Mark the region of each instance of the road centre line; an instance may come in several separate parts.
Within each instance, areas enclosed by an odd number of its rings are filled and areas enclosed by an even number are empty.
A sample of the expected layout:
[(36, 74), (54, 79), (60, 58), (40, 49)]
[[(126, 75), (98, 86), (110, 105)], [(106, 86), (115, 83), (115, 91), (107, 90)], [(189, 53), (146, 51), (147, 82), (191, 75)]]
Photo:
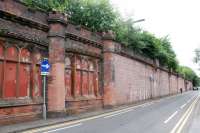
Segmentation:
[(77, 124), (78, 123), (87, 121), (92, 120), (99, 118), (100, 118), (110, 115), (126, 111), (137, 108), (143, 106), (143, 107), (149, 105), (154, 104), (154, 102), (150, 102), (148, 103), (147, 103), (139, 105), (134, 106), (127, 108), (126, 108), (119, 110), (106, 113), (95, 116), (90, 117), (81, 119), (79, 120), (70, 121), (59, 124), (48, 126), (38, 128), (34, 129), (31, 129), (27, 131), (21, 132), (24, 133), (31, 133), (44, 132), (44, 131), (57, 128), (67, 126), (74, 124)]
[[(124, 111), (117, 113), (116, 113), (109, 115), (108, 115), (103, 118), (108, 118), (120, 115), (126, 113), (127, 113), (134, 110), (136, 108), (130, 108), (132, 109), (128, 109)], [(136, 107), (146, 107), (155, 103), (151, 102), (151, 103), (141, 104), (143, 105), (139, 105)]]
[(169, 122), (174, 116), (177, 116), (175, 115), (179, 112), (177, 111), (175, 111), (169, 118), (164, 121), (165, 124)]
[[(54, 125), (41, 127), (35, 129), (31, 129), (23, 132), (26, 133), (34, 133), (43, 131), (47, 131), (48, 130), (57, 128), (67, 126), (74, 124), (77, 124), (78, 123), (87, 121), (96, 119), (104, 117), (110, 115), (117, 113), (118, 113), (128, 110), (136, 108), (143, 106), (144, 107), (158, 102), (159, 100), (159, 102), (170, 99), (176, 96), (171, 96), (169, 97), (168, 97), (157, 100), (152, 101), (148, 103), (145, 103), (143, 104), (130, 107), (119, 110), (114, 111), (110, 112), (109, 112), (95, 116), (90, 117), (86, 118), (83, 118), (79, 120), (69, 121)], [(188, 94), (186, 93), (182, 95)]]
[(193, 110), (196, 104), (199, 99), (199, 96), (198, 96), (189, 107), (183, 115), (175, 126), (171, 131), (170, 133), (180, 133), (182, 130), (187, 121)]
[(180, 107), (182, 109), (188, 104), (186, 103), (184, 104)]
[(194, 95), (193, 97), (188, 100), (187, 103), (191, 102), (195, 97)]
[(83, 124), (81, 123), (77, 123), (79, 124), (72, 125), (65, 127), (52, 130), (44, 132), (42, 133), (50, 133), (55, 132), (61, 130), (67, 129), (80, 126)]
[(130, 109), (128, 110), (127, 110), (123, 112), (118, 113), (106, 116), (103, 118), (108, 118), (120, 115), (131, 111), (135, 109)]

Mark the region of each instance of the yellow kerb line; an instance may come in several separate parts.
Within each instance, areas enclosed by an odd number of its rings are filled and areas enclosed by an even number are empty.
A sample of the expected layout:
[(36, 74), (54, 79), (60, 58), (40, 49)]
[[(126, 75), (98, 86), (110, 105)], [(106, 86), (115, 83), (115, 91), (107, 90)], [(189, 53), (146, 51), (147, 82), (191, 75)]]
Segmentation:
[(145, 106), (146, 105), (150, 105), (154, 103), (152, 102), (148, 102), (150, 103), (146, 103), (130, 107), (119, 110), (118, 110), (111, 112), (106, 113), (91, 117), (85, 118), (78, 120), (66, 122), (59, 124), (48, 126), (40, 127), (42, 128), (31, 129), (27, 131), (21, 132), (24, 133), (33, 133), (42, 132), (53, 129), (58, 128), (65, 126), (69, 126), (75, 124), (81, 123), (82, 122), (91, 120), (104, 117), (118, 113), (133, 109), (139, 107)]
[(175, 126), (170, 133), (181, 133), (182, 130), (187, 121), (191, 114), (199, 98), (199, 95), (190, 106), (181, 118)]

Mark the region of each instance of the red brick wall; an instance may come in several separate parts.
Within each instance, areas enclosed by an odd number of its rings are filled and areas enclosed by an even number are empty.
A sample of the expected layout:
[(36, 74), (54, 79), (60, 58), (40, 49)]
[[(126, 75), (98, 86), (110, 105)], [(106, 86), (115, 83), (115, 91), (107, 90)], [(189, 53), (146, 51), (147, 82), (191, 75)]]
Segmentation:
[(180, 92), (180, 89), (181, 87), (184, 92), (185, 90), (185, 82), (183, 78), (181, 77), (179, 77), (178, 80), (178, 92)]
[[(192, 83), (188, 81), (187, 82), (180, 76), (178, 76), (174, 73), (169, 73), (168, 70), (159, 67), (159, 63), (148, 58), (136, 54), (131, 50), (124, 47), (120, 44), (113, 41), (113, 35), (103, 36), (93, 33), (86, 28), (74, 25), (68, 22), (66, 16), (57, 12), (47, 13), (30, 9), (18, 1), (14, 0), (0, 0), (0, 10), (2, 17), (0, 17), (0, 40), (5, 41), (5, 44), (14, 44), (19, 48), (25, 47), (37, 54), (34, 55), (36, 64), (31, 72), (31, 76), (30, 95), (21, 101), (17, 98), (13, 100), (6, 100), (0, 99), (0, 124), (6, 117), (6, 122), (12, 119), (15, 120), (29, 116), (35, 119), (41, 113), (42, 101), (41, 93), (38, 89), (41, 85), (41, 79), (40, 81), (40, 85), (35, 84), (40, 78), (39, 64), (42, 57), (49, 57), (51, 65), (51, 71), (48, 80), (48, 94), (47, 98), (48, 102), (48, 111), (55, 112), (63, 112), (73, 110), (79, 112), (102, 108), (102, 100), (104, 101), (104, 105), (118, 105), (136, 102), (152, 98), (175, 94), (180, 91), (180, 87), (185, 91), (185, 87), (187, 83), (187, 88), (192, 88)], [(88, 92), (84, 88), (81, 96), (72, 96), (69, 98), (65, 89), (66, 88), (65, 77), (65, 58), (69, 53), (84, 57), (86, 57), (90, 61), (95, 60), (96, 70), (95, 70), (93, 79), (94, 81), (93, 95), (84, 95)], [(76, 79), (72, 75), (71, 88), (73, 88), (72, 93), (75, 93), (77, 89)], [(87, 80), (83, 77), (80, 81), (85, 83)], [(75, 69), (71, 72), (76, 75)], [(0, 97), (2, 94), (0, 90)]]
[(36, 104), (36, 105), (17, 106), (15, 107), (9, 106), (11, 107), (1, 107), (0, 110), (0, 124), (8, 124), (15, 123), (20, 121), (23, 122), (27, 120), (39, 119), (39, 117), (42, 111), (42, 106)]
[(114, 55), (114, 70), (115, 74), (114, 86), (117, 92), (117, 103), (122, 104), (123, 104), (127, 102), (134, 102), (150, 98), (151, 96), (151, 91), (150, 91), (153, 86), (153, 85), (150, 80), (149, 76), (153, 74), (153, 72), (152, 67), (146, 65), (137, 61), (131, 59), (115, 54)]
[[(183, 78), (174, 73), (169, 73), (166, 69), (162, 69), (158, 68), (157, 70), (151, 65), (129, 57), (116, 53), (111, 52), (113, 53), (109, 53), (109, 64), (110, 62), (112, 67), (106, 64), (104, 69), (111, 71), (110, 75), (114, 75), (112, 77), (113, 81), (109, 83), (113, 86), (110, 87), (112, 91), (111, 92), (106, 88), (104, 88), (104, 93), (105, 91), (106, 98), (109, 98), (112, 105), (118, 105), (137, 102), (138, 101), (146, 100), (152, 98), (165, 96), (179, 93), (181, 87), (185, 92), (185, 83)], [(104, 57), (107, 61), (108, 57)], [(107, 100), (105, 104), (109, 104), (107, 102)], [(108, 54), (107, 52), (106, 55)]]
[(171, 75), (170, 78), (170, 94), (176, 94), (178, 91), (178, 87), (177, 82), (178, 84), (177, 80), (177, 76), (175, 75)]

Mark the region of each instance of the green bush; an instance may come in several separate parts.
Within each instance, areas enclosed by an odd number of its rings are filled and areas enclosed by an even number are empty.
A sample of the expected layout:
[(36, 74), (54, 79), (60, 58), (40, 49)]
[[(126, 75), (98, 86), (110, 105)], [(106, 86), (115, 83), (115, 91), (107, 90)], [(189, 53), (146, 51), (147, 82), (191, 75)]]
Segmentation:
[(132, 50), (137, 53), (148, 57), (152, 59), (158, 59), (161, 66), (167, 67), (175, 72), (183, 72), (179, 70), (179, 65), (177, 60), (176, 55), (172, 48), (168, 37), (159, 38), (152, 34), (148, 32), (138, 28), (134, 27), (134, 22), (131, 18), (126, 21), (122, 19), (117, 11), (115, 11), (109, 1), (110, 0), (20, 0), (30, 7), (42, 10), (49, 11), (56, 10), (68, 14), (70, 19), (74, 24), (81, 25), (85, 26), (96, 32), (101, 32), (111, 30), (116, 34), (116, 40)]

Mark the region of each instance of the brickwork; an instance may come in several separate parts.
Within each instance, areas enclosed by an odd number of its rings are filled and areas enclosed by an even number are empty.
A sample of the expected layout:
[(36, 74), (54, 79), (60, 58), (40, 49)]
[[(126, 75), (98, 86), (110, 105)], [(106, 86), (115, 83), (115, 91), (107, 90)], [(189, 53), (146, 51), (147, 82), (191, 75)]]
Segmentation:
[[(133, 51), (114, 41), (114, 36), (111, 31), (103, 34), (90, 32), (87, 28), (69, 23), (65, 14), (54, 12), (48, 13), (37, 10), (30, 9), (20, 2), (16, 0), (0, 0), (0, 90), (0, 123), (9, 123), (40, 118), (42, 111), (42, 81), (40, 73), (40, 62), (43, 57), (49, 58), (51, 65), (50, 74), (47, 81), (47, 102), (48, 116), (56, 116), (60, 114), (68, 115), (72, 113), (80, 113), (97, 109), (119, 105), (133, 103), (154, 98), (180, 93), (180, 87), (185, 91), (192, 89), (192, 82), (184, 80), (182, 76), (169, 72), (167, 69), (160, 67), (158, 61), (150, 59), (134, 53)], [(16, 80), (10, 80), (4, 76), (9, 70), (13, 70), (15, 74), (9, 76)], [(11, 59), (4, 58), (6, 51)], [(9, 83), (13, 83), (5, 86), (4, 79)], [(10, 64), (9, 67), (5, 67), (5, 63)], [(15, 53), (21, 53), (20, 57)], [(18, 82), (22, 78), (26, 80)], [(7, 70), (6, 68), (13, 68)]]
[[(165, 68), (160, 67), (157, 63), (148, 59), (142, 58), (134, 54), (130, 53), (130, 50), (126, 53), (118, 43), (116, 43), (109, 38), (107, 38), (103, 41), (104, 49), (104, 64), (104, 103), (106, 107), (106, 105), (113, 106), (125, 104), (132, 103), (153, 98), (166, 96), (175, 94), (180, 93), (180, 88), (186, 91), (185, 87), (186, 87), (186, 81), (179, 75), (170, 72)], [(111, 36), (109, 32), (107, 36)], [(191, 86), (191, 82), (187, 84)]]

